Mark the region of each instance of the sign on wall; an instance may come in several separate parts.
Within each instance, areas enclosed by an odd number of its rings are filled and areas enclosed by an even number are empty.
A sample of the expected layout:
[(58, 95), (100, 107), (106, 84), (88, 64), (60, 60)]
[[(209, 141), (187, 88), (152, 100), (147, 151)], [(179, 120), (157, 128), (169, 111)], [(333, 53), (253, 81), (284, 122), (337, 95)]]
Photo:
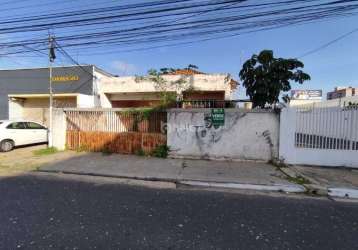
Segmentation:
[(60, 82), (75, 81), (79, 81), (79, 76), (75, 75), (67, 75), (65, 76), (54, 76), (51, 78), (52, 82)]
[(224, 126), (225, 122), (225, 110), (223, 109), (212, 109), (211, 112), (212, 121), (212, 125), (216, 128), (220, 126)]
[(291, 93), (291, 99), (294, 100), (321, 100), (322, 98), (322, 90), (292, 90)]

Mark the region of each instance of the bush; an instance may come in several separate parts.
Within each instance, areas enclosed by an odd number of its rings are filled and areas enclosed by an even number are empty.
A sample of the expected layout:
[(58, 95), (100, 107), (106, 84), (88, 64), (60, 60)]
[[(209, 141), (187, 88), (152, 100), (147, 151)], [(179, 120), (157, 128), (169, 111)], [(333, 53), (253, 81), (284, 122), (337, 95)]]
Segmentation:
[(145, 156), (146, 155), (143, 149), (139, 149), (135, 151), (135, 154), (138, 156)]
[(166, 145), (159, 145), (161, 146), (157, 146), (151, 153), (151, 157), (152, 156), (160, 158), (167, 158), (168, 154), (170, 150), (170, 148)]

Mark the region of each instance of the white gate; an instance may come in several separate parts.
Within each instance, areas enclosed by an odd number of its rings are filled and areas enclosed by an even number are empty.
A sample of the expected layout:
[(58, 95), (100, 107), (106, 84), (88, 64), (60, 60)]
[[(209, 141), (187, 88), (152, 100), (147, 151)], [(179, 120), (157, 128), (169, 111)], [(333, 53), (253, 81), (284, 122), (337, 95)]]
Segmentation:
[(287, 108), (282, 110), (280, 125), (280, 158), (289, 164), (298, 164), (328, 166), (339, 166), (354, 167), (358, 168), (358, 111), (357, 107), (339, 107), (321, 108), (303, 107), (301, 108)]

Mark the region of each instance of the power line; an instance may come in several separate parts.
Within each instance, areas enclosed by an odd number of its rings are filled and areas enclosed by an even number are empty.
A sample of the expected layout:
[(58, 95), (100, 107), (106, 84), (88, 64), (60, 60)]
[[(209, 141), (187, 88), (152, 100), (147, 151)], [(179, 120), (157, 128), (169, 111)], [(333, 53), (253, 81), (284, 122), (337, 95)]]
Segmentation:
[(78, 66), (85, 72), (91, 76), (91, 78), (86, 81), (82, 83), (76, 88), (73, 90), (74, 92), (81, 88), (89, 82), (94, 80), (98, 78), (92, 74), (94, 73), (88, 71), (80, 64), (71, 56), (56, 42), (58, 41), (55, 41), (55, 42), (57, 46), (56, 48), (58, 48), (62, 54), (66, 56), (68, 58), (74, 63)]
[(358, 28), (356, 28), (352, 30), (330, 41), (316, 48), (305, 53), (298, 57), (298, 59), (311, 55), (320, 51), (341, 40), (349, 36), (358, 31)]
[(78, 62), (63, 49), (57, 42), (56, 40), (55, 43), (57, 45), (56, 49), (57, 48), (59, 49), (61, 53), (71, 60), (75, 65), (79, 66), (82, 70), (90, 75), (94, 78), (95, 78), (97, 77), (93, 75), (92, 72), (89, 72), (85, 69), (84, 69), (82, 65)]
[[(179, 44), (184, 44), (198, 41), (214, 39), (218, 37), (229, 37), (251, 32), (255, 32), (287, 26), (308, 23), (320, 20), (344, 17), (348, 15), (355, 15), (358, 8), (358, 1), (348, 0), (335, 1), (297, 0), (268, 1), (256, 3), (249, 0), (218, 0), (214, 1), (202, 0), (155, 0), (100, 8), (96, 8), (50, 14), (28, 16), (23, 18), (1, 19), (0, 34), (25, 34), (31, 37), (25, 40), (21, 39), (0, 43), (0, 47), (7, 49), (1, 55), (23, 55), (29, 53), (40, 53), (46, 50), (46, 39), (34, 36), (41, 35), (49, 28), (56, 29), (57, 41), (61, 42), (63, 48), (70, 49), (95, 50), (101, 53), (101, 49), (110, 49), (120, 46), (125, 50), (134, 50), (146, 45), (146, 47), (171, 46), (172, 42)], [(212, 15), (204, 15), (208, 12)]]

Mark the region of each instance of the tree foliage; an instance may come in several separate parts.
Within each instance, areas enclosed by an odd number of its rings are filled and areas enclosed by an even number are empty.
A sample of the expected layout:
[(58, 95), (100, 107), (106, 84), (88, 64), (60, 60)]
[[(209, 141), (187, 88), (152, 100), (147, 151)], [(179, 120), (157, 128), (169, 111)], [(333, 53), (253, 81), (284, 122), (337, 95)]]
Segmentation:
[(187, 67), (183, 68), (170, 68), (164, 67), (166, 68), (162, 68), (157, 72), (164, 75), (168, 74), (173, 73), (180, 70), (198, 70), (199, 68), (199, 67), (193, 64), (189, 64)]
[[(291, 90), (291, 82), (296, 82), (300, 84), (307, 80), (310, 80), (310, 76), (301, 70), (304, 66), (302, 62), (296, 59), (275, 58), (272, 50), (263, 50), (258, 55), (254, 54), (251, 58), (244, 63), (239, 75), (241, 80), (243, 81), (243, 85), (246, 89), (246, 93), (250, 98), (253, 104), (253, 107), (259, 107), (264, 108), (266, 104), (273, 104), (278, 103), (281, 92), (286, 92)], [(285, 102), (290, 101), (287, 94), (282, 97)]]
[(192, 70), (198, 70), (199, 68), (199, 67), (193, 64), (189, 64), (185, 69)]
[(193, 91), (194, 89), (193, 85), (187, 78), (187, 76), (181, 76), (177, 79), (172, 81), (166, 80), (168, 79), (164, 76), (171, 72), (176, 70), (172, 68), (163, 68), (159, 70), (153, 69), (148, 70), (148, 76), (136, 76), (136, 82), (143, 81), (150, 81), (155, 83), (155, 89), (159, 92), (160, 96), (160, 106), (163, 108), (170, 107), (174, 103), (181, 97), (178, 93), (182, 94), (185, 90), (185, 92)]

